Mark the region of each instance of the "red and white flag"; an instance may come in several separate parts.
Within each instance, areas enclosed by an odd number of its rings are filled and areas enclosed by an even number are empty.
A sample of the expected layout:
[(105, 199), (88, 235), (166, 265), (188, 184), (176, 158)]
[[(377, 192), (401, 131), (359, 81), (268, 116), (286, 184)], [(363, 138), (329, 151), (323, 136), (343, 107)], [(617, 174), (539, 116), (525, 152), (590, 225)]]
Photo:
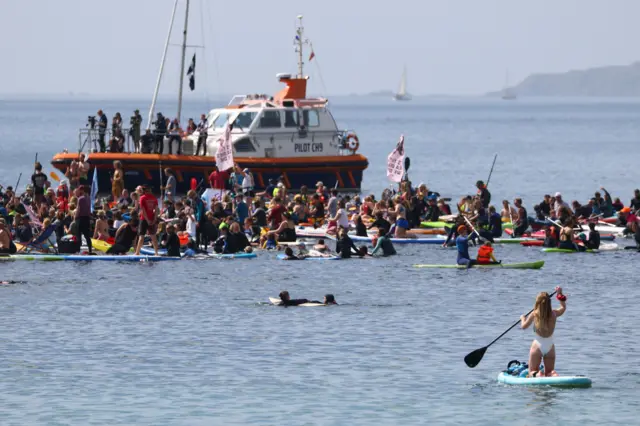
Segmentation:
[(387, 175), (390, 181), (400, 183), (404, 174), (404, 159), (405, 155), (404, 150), (404, 137), (405, 136), (401, 135), (398, 143), (393, 151), (389, 154), (387, 164)]
[(216, 152), (215, 158), (217, 167), (221, 171), (225, 171), (230, 169), (234, 166), (233, 151), (233, 146), (232, 142), (231, 133), (232, 128), (230, 123), (227, 123), (225, 128), (224, 135), (219, 139), (219, 143), (218, 148)]

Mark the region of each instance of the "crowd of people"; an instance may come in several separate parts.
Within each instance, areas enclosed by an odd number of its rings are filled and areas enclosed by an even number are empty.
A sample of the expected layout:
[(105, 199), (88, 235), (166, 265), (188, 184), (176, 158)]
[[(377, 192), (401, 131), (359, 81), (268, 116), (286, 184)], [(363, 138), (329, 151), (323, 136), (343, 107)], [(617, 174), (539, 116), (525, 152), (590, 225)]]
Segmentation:
[(127, 151), (127, 136), (132, 142), (132, 151), (138, 153), (154, 153), (159, 154), (164, 153), (165, 143), (169, 154), (173, 154), (175, 145), (177, 155), (182, 154), (183, 140), (197, 135), (197, 146), (194, 155), (207, 155), (206, 143), (208, 124), (207, 115), (201, 114), (198, 124), (190, 117), (184, 127), (177, 118), (171, 119), (158, 112), (153, 123), (154, 129), (149, 128), (142, 132), (143, 118), (137, 108), (129, 121), (129, 130), (125, 132), (122, 115), (117, 111), (111, 122), (111, 129), (109, 129), (109, 120), (103, 110), (99, 110), (96, 117), (89, 117), (89, 125), (97, 134), (95, 141), (94, 152), (102, 152), (121, 153)]
[[(588, 248), (597, 248), (597, 232), (592, 224), (588, 239), (583, 241), (574, 228), (579, 227), (582, 220), (616, 215), (617, 224), (626, 227), (640, 245), (637, 214), (640, 207), (640, 191), (636, 190), (633, 198), (627, 207), (603, 188), (584, 205), (576, 201), (570, 205), (564, 201), (561, 194), (547, 195), (534, 207), (535, 215), (530, 217), (520, 197), (512, 203), (504, 199), (500, 213), (491, 203), (491, 193), (482, 181), (476, 182), (477, 194), (463, 197), (457, 204), (457, 216), (451, 215), (450, 198), (444, 198), (423, 184), (414, 187), (409, 181), (402, 181), (397, 191), (385, 190), (379, 200), (374, 194), (363, 196), (342, 195), (320, 182), (311, 190), (305, 186), (294, 192), (287, 188), (284, 177), (269, 180), (265, 190), (257, 191), (251, 170), (237, 166), (227, 171), (214, 170), (209, 177), (208, 190), (193, 188), (181, 198), (176, 193), (176, 174), (169, 168), (164, 170), (165, 179), (160, 200), (153, 195), (150, 187), (140, 186), (129, 192), (121, 164), (115, 161), (110, 197), (91, 199), (87, 176), (91, 168), (81, 154), (54, 189), (49, 177), (38, 162), (25, 193), (17, 195), (10, 186), (1, 192), (0, 209), (0, 252), (16, 252), (15, 242), (22, 246), (34, 244), (57, 248), (61, 252), (79, 252), (84, 239), (88, 253), (93, 252), (92, 239), (109, 242), (111, 254), (127, 253), (132, 249), (138, 254), (144, 245), (150, 243), (156, 254), (164, 247), (169, 255), (178, 255), (187, 248), (192, 253), (211, 251), (224, 254), (249, 251), (255, 248), (284, 249), (298, 240), (296, 231), (300, 225), (325, 229), (327, 237), (336, 240), (336, 254), (323, 250), (324, 240), (313, 249), (318, 253), (345, 257), (370, 255), (366, 247), (356, 247), (349, 234), (349, 230), (359, 237), (373, 236), (373, 254), (394, 255), (392, 238), (418, 238), (415, 230), (424, 221), (453, 220), (445, 245), (459, 245), (459, 264), (469, 264), (468, 246), (459, 238), (492, 242), (503, 235), (503, 222), (513, 222), (513, 236), (526, 235), (532, 229), (544, 229), (549, 236), (545, 244), (563, 247), (582, 245)], [(290, 246), (285, 255), (291, 259), (309, 255), (303, 248), (295, 255)], [(483, 249), (483, 260), (496, 261), (489, 249)]]

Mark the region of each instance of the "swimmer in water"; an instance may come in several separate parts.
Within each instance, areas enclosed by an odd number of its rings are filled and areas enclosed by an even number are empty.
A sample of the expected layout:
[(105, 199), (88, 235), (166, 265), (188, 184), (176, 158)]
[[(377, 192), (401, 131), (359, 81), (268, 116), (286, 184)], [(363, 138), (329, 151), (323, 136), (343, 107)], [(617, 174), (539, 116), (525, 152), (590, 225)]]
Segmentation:
[(315, 250), (322, 253), (329, 251), (329, 247), (326, 244), (324, 240), (325, 239), (319, 239), (317, 244), (314, 245), (313, 248)]
[[(281, 291), (279, 295), (280, 301), (281, 301), (280, 305), (285, 307), (292, 306), (298, 306), (302, 304), (309, 303), (316, 303), (320, 304), (321, 302), (317, 301), (313, 301), (306, 299), (291, 299), (288, 291)], [(324, 296), (322, 304), (327, 305), (338, 305), (333, 294), (328, 294)]]
[(295, 255), (292, 248), (288, 246), (284, 249), (285, 260), (302, 260), (300, 257)]

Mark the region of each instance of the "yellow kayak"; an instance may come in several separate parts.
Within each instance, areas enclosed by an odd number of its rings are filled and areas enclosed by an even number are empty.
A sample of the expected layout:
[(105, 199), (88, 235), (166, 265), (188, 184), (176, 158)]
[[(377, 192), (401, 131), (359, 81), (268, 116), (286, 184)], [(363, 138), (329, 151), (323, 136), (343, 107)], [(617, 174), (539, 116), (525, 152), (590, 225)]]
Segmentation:
[(111, 248), (112, 245), (104, 241), (96, 239), (92, 239), (92, 247), (97, 250), (106, 253), (109, 248)]

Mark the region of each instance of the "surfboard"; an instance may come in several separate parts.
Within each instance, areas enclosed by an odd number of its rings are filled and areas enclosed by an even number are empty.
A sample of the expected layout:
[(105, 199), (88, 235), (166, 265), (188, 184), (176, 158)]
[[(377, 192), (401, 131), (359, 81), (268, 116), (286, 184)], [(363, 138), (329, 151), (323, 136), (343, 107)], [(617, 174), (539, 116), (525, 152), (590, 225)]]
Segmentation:
[(539, 377), (531, 378), (514, 376), (501, 371), (497, 378), (498, 382), (510, 385), (531, 386), (542, 386), (565, 387), (591, 387), (592, 381), (589, 377), (576, 375), (576, 376)]
[[(281, 306), (282, 302), (280, 298), (273, 297), (269, 297), (269, 299), (270, 303), (277, 306)], [(303, 303), (305, 304), (297, 305), (297, 306), (304, 307), (306, 307), (327, 306), (327, 305), (320, 303)], [(291, 307), (295, 307), (295, 306), (291, 306)]]

